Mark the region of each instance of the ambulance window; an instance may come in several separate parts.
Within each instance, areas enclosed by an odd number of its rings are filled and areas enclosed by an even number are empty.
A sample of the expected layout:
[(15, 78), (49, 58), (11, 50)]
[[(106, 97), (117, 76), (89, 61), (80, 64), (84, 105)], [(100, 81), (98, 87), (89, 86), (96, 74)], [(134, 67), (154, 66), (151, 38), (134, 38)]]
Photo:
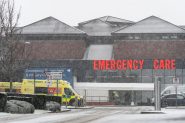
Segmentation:
[(68, 88), (64, 88), (64, 91), (66, 95), (72, 95), (74, 93)]

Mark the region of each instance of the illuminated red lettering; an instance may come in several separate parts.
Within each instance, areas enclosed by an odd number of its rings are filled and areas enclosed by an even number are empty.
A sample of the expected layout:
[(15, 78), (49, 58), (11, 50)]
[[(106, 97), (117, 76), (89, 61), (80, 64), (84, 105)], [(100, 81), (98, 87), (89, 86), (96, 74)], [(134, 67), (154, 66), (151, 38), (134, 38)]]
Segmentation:
[(144, 60), (141, 60), (139, 61), (140, 65), (140, 69), (143, 69), (144, 64)]
[(170, 59), (162, 60), (156, 60), (156, 58), (153, 62), (153, 68), (156, 69), (175, 69), (176, 65), (175, 67), (175, 60), (168, 60)]
[(94, 60), (93, 63), (93, 68), (94, 70), (98, 70), (98, 65), (97, 67), (98, 63), (97, 65), (97, 60)]
[(133, 69), (136, 70), (137, 70), (139, 65), (138, 64), (138, 60), (133, 60)]
[(125, 70), (127, 69), (126, 64), (127, 61), (126, 60), (122, 60), (122, 69)]
[(158, 62), (159, 64), (158, 60), (154, 60), (153, 63), (153, 67), (154, 69), (158, 69), (159, 67), (158, 66)]
[(170, 60), (166, 60), (165, 67), (167, 69), (171, 69), (170, 62)]
[(133, 67), (132, 60), (128, 60), (127, 63), (127, 68), (131, 70), (132, 70), (132, 65)]
[(164, 60), (160, 60), (160, 64), (159, 68), (161, 69), (165, 69), (165, 65)]
[(116, 63), (117, 63), (116, 67), (119, 71), (120, 70), (122, 69), (122, 65), (121, 62), (122, 64), (121, 60), (117, 60)]
[(105, 69), (108, 70), (110, 69), (110, 64), (109, 60), (106, 60), (106, 64), (105, 67), (106, 65)]
[(111, 70), (115, 70), (116, 69), (115, 66), (115, 60), (111, 60), (110, 62), (111, 62), (110, 68)]
[(175, 69), (176, 67), (176, 62), (173, 58), (173, 60), (171, 60), (171, 69)]
[(105, 70), (105, 60), (98, 60), (99, 68), (99, 70)]

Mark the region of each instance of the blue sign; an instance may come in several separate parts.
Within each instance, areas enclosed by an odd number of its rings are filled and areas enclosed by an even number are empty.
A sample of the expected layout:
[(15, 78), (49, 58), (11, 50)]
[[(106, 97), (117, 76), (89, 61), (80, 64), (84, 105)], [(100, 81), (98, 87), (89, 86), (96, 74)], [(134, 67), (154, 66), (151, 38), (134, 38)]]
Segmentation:
[(70, 68), (30, 68), (25, 70), (25, 74), (24, 79), (34, 79), (34, 73), (35, 75), (35, 79), (38, 80), (46, 80), (47, 78), (46, 73), (49, 72), (61, 72), (62, 74), (62, 80), (66, 80), (67, 81), (73, 86), (73, 78), (72, 69)]

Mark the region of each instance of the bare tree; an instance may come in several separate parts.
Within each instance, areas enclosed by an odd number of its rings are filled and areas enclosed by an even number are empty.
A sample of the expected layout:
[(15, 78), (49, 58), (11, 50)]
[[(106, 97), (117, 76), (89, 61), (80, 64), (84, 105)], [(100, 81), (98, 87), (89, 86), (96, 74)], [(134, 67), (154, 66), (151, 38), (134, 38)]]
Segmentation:
[[(12, 81), (14, 81), (16, 80), (18, 71), (23, 69), (24, 67), (25, 69), (25, 61), (27, 57), (27, 55), (25, 55), (25, 47), (26, 49), (25, 42), (22, 40), (21, 39), (20, 34), (17, 34), (21, 32), (19, 31), (18, 33), (17, 28), (18, 22), (20, 15), (20, 11), (17, 13), (16, 13), (14, 4), (14, 0), (0, 0), (0, 27), (1, 25), (0, 34), (0, 65), (1, 69), (0, 70), (1, 77), (0, 79), (5, 81), (9, 81), (11, 83), (10, 85), (10, 89), (12, 92)], [(27, 49), (27, 53), (28, 55), (28, 51)]]

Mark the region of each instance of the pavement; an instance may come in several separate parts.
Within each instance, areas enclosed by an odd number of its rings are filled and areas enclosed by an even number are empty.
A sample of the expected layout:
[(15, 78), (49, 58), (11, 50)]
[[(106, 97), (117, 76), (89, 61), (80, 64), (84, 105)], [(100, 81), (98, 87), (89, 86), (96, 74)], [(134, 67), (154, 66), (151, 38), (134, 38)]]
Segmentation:
[(156, 123), (154, 122), (163, 123), (184, 123), (185, 121), (185, 111), (182, 107), (178, 109), (174, 108), (173, 109), (163, 108), (162, 111), (166, 113), (164, 114), (141, 114), (141, 111), (153, 111), (155, 107), (147, 106), (121, 107), (115, 106), (117, 107), (98, 107), (83, 109), (71, 109), (70, 111), (58, 113), (50, 113), (47, 111), (40, 110), (36, 110), (34, 114), (16, 114), (0, 113), (0, 122), (5, 123)]

